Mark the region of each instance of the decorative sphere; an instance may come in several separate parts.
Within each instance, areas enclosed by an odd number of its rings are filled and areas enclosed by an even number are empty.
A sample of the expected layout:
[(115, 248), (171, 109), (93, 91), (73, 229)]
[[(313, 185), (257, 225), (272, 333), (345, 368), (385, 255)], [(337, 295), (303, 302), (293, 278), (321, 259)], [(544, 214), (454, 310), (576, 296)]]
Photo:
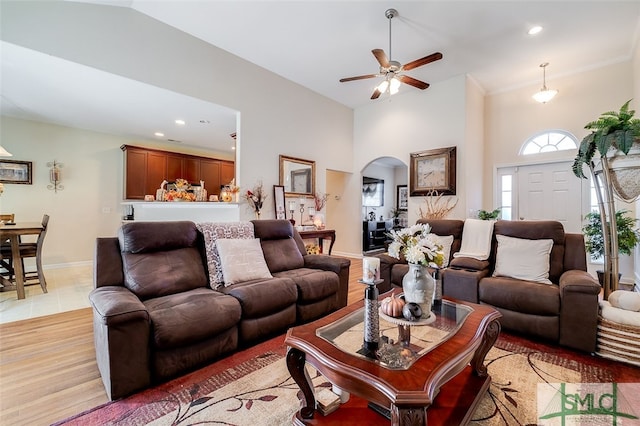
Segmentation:
[(420, 319), (422, 315), (422, 311), (420, 307), (417, 303), (410, 302), (405, 304), (402, 311), (404, 318), (410, 321), (416, 321)]

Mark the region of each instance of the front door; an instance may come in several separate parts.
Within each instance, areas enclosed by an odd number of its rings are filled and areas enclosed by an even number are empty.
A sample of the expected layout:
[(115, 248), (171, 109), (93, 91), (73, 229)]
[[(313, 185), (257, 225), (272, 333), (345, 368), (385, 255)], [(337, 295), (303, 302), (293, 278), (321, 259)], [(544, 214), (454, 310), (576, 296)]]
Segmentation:
[[(588, 211), (589, 207), (588, 191), (588, 181), (574, 176), (571, 170), (571, 162), (557, 162), (551, 163), (501, 168), (497, 171), (499, 176), (509, 174), (513, 176), (514, 187), (512, 193), (514, 198), (512, 203), (513, 207), (512, 220), (556, 220), (562, 223), (566, 232), (581, 233), (583, 211)], [(502, 193), (502, 188), (498, 188), (498, 193)], [(502, 179), (498, 179), (499, 186)]]

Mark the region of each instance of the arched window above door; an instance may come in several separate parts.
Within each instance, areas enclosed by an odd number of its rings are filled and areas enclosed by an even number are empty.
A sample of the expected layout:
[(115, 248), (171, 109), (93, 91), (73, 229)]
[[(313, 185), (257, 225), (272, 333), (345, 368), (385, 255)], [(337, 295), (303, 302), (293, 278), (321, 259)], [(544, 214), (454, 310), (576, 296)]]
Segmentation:
[(577, 149), (578, 145), (578, 142), (575, 136), (568, 132), (563, 130), (549, 130), (537, 134), (526, 140), (520, 151), (519, 155), (529, 155), (567, 150)]

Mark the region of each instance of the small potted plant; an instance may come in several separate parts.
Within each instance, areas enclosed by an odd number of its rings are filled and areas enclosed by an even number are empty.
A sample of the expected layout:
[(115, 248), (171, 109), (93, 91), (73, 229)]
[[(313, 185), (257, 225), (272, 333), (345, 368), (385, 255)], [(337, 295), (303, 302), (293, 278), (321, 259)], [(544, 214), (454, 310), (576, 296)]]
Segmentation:
[(485, 220), (497, 220), (500, 214), (501, 207), (500, 207), (492, 211), (480, 210), (479, 210), (477, 215), (478, 219)]
[(400, 218), (400, 217), (403, 213), (403, 211), (397, 208), (393, 208), (390, 212), (390, 216), (392, 217), (394, 222), (394, 226), (399, 226)]
[[(634, 247), (640, 243), (640, 232), (633, 228), (639, 220), (626, 216), (627, 210), (618, 210), (616, 213), (616, 221), (618, 240), (618, 253), (626, 255), (631, 255)], [(586, 250), (591, 254), (592, 258), (598, 258), (604, 256), (604, 239), (602, 231), (601, 215), (597, 212), (592, 212), (586, 215), (587, 222), (582, 229), (585, 238)], [(600, 283), (602, 284), (603, 273), (602, 269), (597, 271)]]

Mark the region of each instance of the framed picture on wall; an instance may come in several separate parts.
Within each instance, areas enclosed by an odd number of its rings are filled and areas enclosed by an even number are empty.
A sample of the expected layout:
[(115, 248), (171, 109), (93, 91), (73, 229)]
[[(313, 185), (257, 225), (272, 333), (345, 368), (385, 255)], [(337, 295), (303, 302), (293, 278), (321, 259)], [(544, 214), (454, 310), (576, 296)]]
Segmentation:
[(297, 170), (291, 170), (291, 180), (292, 192), (299, 193), (311, 193), (311, 169), (301, 169)]
[(401, 211), (407, 211), (408, 207), (408, 190), (407, 185), (397, 185), (396, 208)]
[(275, 219), (286, 219), (285, 202), (285, 190), (284, 186), (278, 185), (274, 185), (274, 193), (275, 215)]
[(32, 162), (28, 161), (6, 160), (0, 160), (0, 183), (23, 184), (32, 184)]
[(413, 153), (410, 154), (410, 196), (438, 195), (456, 195), (456, 147), (450, 147)]

